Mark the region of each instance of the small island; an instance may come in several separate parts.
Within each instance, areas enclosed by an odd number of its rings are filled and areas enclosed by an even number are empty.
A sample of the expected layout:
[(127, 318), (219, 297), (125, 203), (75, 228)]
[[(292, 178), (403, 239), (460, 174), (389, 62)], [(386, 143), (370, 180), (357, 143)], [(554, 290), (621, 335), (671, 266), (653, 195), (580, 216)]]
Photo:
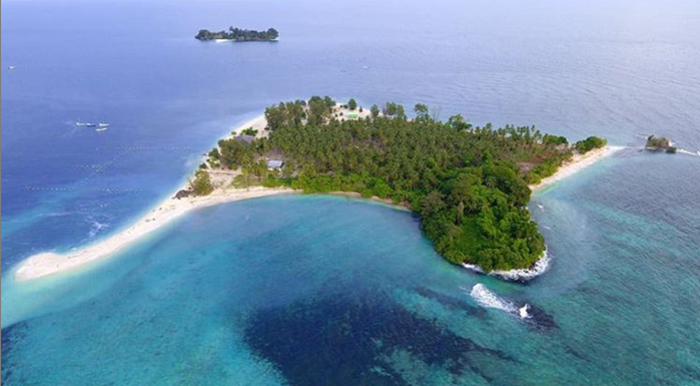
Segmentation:
[(413, 110), (416, 118), (408, 119), (404, 106), (394, 103), (362, 109), (353, 98), (343, 105), (328, 97), (314, 96), (310, 99), (285, 102), (265, 109), (266, 128), (255, 136), (252, 131), (221, 141), (208, 155), (192, 185), (195, 194), (211, 192), (209, 174), (230, 173), (232, 186), (243, 189), (258, 185), (273, 188), (285, 187), (308, 193), (325, 193), (350, 192), (362, 197), (378, 199), (407, 208), (420, 216), (424, 233), (442, 256), (452, 263), (476, 265), (485, 272), (531, 268), (545, 255), (545, 242), (527, 208), (531, 193), (531, 186), (554, 174), (565, 162), (606, 146), (605, 139), (590, 137), (572, 145), (563, 137), (543, 134), (534, 127), (528, 126), (495, 128), (488, 124), (482, 127), (473, 126), (460, 115), (451, 116), (445, 123), (435, 118), (426, 105), (416, 104)]
[(443, 122), (425, 104), (415, 104), (412, 118), (408, 117), (404, 106), (392, 102), (363, 109), (353, 98), (343, 105), (328, 97), (314, 96), (309, 99), (285, 102), (266, 108), (265, 114), (238, 127), (207, 154), (205, 160), (186, 184), (131, 226), (98, 243), (64, 253), (46, 252), (31, 256), (16, 268), (14, 276), (19, 281), (30, 280), (73, 269), (109, 256), (192, 210), (233, 201), (281, 194), (304, 193), (339, 194), (378, 200), (415, 213), (421, 219), (421, 228), (438, 253), (451, 263), (508, 280), (527, 280), (544, 272), (548, 260), (544, 238), (527, 207), (532, 191), (544, 189), (622, 148), (607, 146), (605, 139), (590, 137), (572, 144), (564, 137), (542, 133), (533, 126), (475, 126), (458, 114)]
[(273, 42), (278, 41), (279, 33), (276, 29), (270, 28), (265, 31), (261, 31), (242, 29), (230, 27), (228, 31), (211, 32), (211, 31), (204, 29), (199, 31), (195, 38), (201, 41), (227, 41), (240, 42), (263, 41)]
[(647, 138), (647, 142), (645, 146), (646, 150), (654, 152), (659, 152), (664, 151), (670, 154), (675, 154), (677, 151), (677, 147), (673, 146), (671, 142), (668, 138), (664, 137), (658, 137), (651, 135)]

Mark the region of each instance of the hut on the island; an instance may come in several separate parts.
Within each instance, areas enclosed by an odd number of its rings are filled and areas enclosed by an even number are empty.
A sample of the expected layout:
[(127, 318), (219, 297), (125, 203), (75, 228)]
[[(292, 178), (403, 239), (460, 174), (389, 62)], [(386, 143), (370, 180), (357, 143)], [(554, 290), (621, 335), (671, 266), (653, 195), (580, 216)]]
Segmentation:
[(284, 164), (285, 163), (281, 160), (268, 160), (267, 165), (268, 169), (271, 170), (276, 170), (282, 168), (282, 167)]
[(242, 144), (246, 145), (250, 145), (255, 139), (255, 137), (256, 136), (243, 134), (236, 137), (235, 138), (236, 141)]

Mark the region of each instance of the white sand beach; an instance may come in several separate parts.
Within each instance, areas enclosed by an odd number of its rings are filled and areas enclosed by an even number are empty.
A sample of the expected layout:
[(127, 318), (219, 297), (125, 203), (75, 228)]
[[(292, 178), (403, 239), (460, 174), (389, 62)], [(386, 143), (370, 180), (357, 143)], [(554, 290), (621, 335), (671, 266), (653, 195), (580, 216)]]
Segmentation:
[[(174, 198), (175, 194), (180, 190), (188, 188), (188, 184), (179, 188), (142, 218), (126, 229), (106, 239), (79, 249), (62, 254), (51, 252), (40, 253), (30, 257), (22, 262), (15, 271), (14, 276), (17, 281), (26, 281), (73, 269), (94, 261), (111, 256), (125, 247), (186, 213), (196, 209), (240, 200), (295, 192), (290, 189), (276, 188), (252, 187), (248, 189), (237, 189), (229, 186), (232, 175), (223, 177), (212, 175), (212, 180), (215, 185), (220, 185), (210, 195), (198, 197), (194, 196), (178, 199)], [(258, 136), (266, 136), (268, 132), (264, 130), (266, 123), (264, 116), (259, 116), (244, 123), (233, 130), (231, 136), (235, 135), (241, 131), (251, 127), (258, 130)]]
[[(231, 187), (232, 180), (240, 172), (224, 170), (209, 170), (212, 183), (216, 188), (213, 193), (207, 196), (197, 197), (192, 196), (179, 199), (174, 198), (175, 194), (180, 190), (188, 188), (189, 183), (177, 190), (132, 226), (102, 241), (62, 254), (51, 252), (46, 252), (34, 255), (23, 261), (16, 269), (14, 273), (15, 281), (26, 281), (43, 277), (77, 268), (91, 262), (112, 256), (125, 247), (186, 213), (196, 209), (239, 200), (282, 194), (294, 193), (294, 190), (286, 188), (276, 188), (252, 187), (248, 189), (238, 189)], [(227, 138), (237, 136), (244, 130), (250, 128), (257, 130), (256, 138), (266, 137), (270, 134), (265, 129), (267, 122), (262, 114), (236, 127)], [(337, 113), (345, 113), (337, 119), (346, 119), (351, 112), (337, 104)], [(369, 110), (353, 112), (360, 117), (365, 117), (369, 115)]]
[(601, 160), (625, 148), (624, 147), (616, 146), (606, 146), (601, 148), (589, 151), (583, 155), (575, 154), (571, 160), (563, 164), (554, 175), (543, 179), (537, 184), (530, 185), (531, 190), (534, 192), (539, 191), (575, 174)]
[(133, 225), (126, 229), (104, 240), (65, 254), (59, 254), (51, 252), (41, 253), (30, 257), (22, 262), (15, 272), (15, 279), (19, 282), (38, 278), (69, 270), (97, 260), (111, 256), (130, 244), (138, 240), (184, 214), (193, 210), (219, 204), (253, 198), (289, 193), (294, 193), (292, 189), (275, 189), (259, 187), (253, 187), (249, 189), (218, 189), (209, 196), (181, 198), (183, 199), (168, 198)]

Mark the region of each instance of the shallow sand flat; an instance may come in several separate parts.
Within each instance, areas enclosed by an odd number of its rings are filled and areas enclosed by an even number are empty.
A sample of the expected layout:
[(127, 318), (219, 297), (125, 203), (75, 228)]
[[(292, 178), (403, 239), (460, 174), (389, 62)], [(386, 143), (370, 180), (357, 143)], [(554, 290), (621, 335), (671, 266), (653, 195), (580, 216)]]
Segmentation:
[(217, 190), (208, 196), (200, 197), (191, 197), (180, 199), (168, 198), (132, 226), (104, 240), (69, 253), (61, 254), (50, 252), (42, 253), (32, 256), (21, 263), (15, 272), (15, 280), (24, 281), (39, 278), (78, 267), (93, 261), (111, 256), (123, 248), (188, 212), (200, 208), (247, 199), (295, 192), (290, 189), (276, 189), (256, 187), (248, 189), (239, 189)]
[[(131, 243), (152, 232), (180, 216), (192, 210), (223, 203), (246, 199), (293, 192), (289, 189), (272, 189), (260, 187), (246, 189), (218, 188), (211, 195), (203, 197), (189, 197), (181, 199), (172, 198), (177, 191), (172, 194), (132, 226), (106, 239), (64, 254), (59, 254), (52, 252), (47, 252), (34, 255), (23, 261), (17, 268), (14, 275), (16, 280), (23, 281), (34, 279), (69, 270), (112, 255)], [(231, 136), (237, 135), (241, 131), (251, 127), (258, 130), (258, 136), (264, 136), (268, 134), (264, 129), (267, 124), (265, 117), (261, 115), (250, 120), (240, 125), (233, 130)], [(188, 188), (184, 186), (177, 190)]]

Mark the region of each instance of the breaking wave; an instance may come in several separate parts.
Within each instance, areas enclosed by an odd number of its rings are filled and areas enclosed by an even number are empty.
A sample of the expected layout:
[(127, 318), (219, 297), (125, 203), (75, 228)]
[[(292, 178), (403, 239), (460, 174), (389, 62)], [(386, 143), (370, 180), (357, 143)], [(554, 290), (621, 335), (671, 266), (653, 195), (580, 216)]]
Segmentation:
[(699, 157), (700, 157), (700, 151), (695, 151), (697, 152), (690, 151), (683, 149), (678, 149), (677, 152), (678, 153), (692, 156)]
[(109, 227), (109, 223), (102, 223), (98, 221), (93, 220), (91, 226), (91, 228), (88, 233), (89, 238), (93, 238), (103, 230)]
[[(545, 250), (542, 257), (530, 268), (522, 269), (515, 269), (506, 271), (498, 270), (494, 270), (487, 275), (495, 276), (508, 281), (513, 281), (526, 282), (531, 280), (547, 271), (550, 265), (551, 259), (548, 254), (547, 250)], [(482, 268), (478, 265), (466, 263), (460, 264), (465, 268), (481, 274), (485, 274)]]
[(506, 280), (515, 281), (528, 281), (546, 272), (549, 267), (551, 259), (545, 249), (542, 257), (531, 267), (526, 269), (516, 269), (505, 271), (492, 271), (490, 274)]

